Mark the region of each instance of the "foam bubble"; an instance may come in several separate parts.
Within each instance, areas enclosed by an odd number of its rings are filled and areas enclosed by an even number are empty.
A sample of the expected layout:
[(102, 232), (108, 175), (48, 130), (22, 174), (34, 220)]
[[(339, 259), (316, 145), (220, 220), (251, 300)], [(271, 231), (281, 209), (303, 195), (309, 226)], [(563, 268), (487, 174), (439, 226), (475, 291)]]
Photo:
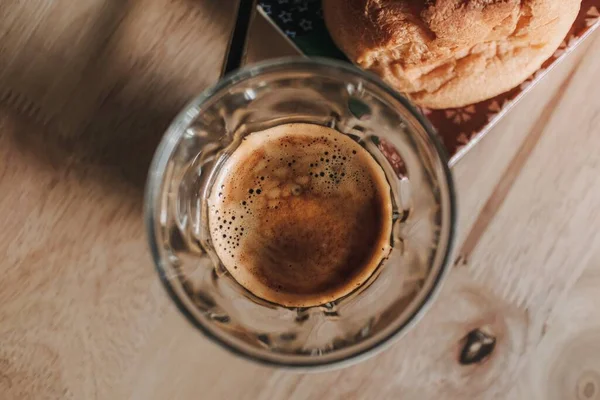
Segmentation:
[(369, 153), (349, 137), (330, 128), (308, 124), (286, 124), (248, 135), (221, 168), (215, 182), (216, 191), (209, 198), (209, 226), (214, 247), (224, 265), (237, 281), (259, 297), (287, 306), (307, 306), (325, 303), (345, 295), (366, 280), (389, 252), (389, 239), (391, 232), (391, 205), (390, 190), (382, 170)]

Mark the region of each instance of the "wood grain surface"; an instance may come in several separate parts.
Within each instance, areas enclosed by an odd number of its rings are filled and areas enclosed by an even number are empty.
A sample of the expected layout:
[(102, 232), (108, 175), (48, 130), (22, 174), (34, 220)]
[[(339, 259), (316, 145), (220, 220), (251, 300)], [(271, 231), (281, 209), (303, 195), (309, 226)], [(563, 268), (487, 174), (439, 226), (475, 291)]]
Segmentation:
[[(600, 77), (600, 39), (591, 38), (529, 94), (480, 144), (454, 167), (460, 216), (458, 260), (436, 302), (420, 323), (389, 350), (354, 367), (318, 374), (300, 374), (258, 366), (229, 354), (194, 330), (170, 302), (155, 274), (147, 248), (141, 216), (143, 183), (148, 162), (165, 126), (185, 100), (217, 80), (231, 22), (230, 1), (149, 0), (116, 2), (98, 1), (44, 41), (35, 24), (15, 45), (15, 29), (4, 31), (0, 46), (0, 86), (26, 94), (17, 101), (4, 94), (5, 103), (23, 102), (0, 108), (0, 273), (0, 399), (420, 399), (600, 399), (600, 315), (596, 305), (600, 298), (600, 98), (595, 81)], [(497, 338), (496, 348), (485, 361), (464, 367), (457, 360), (465, 335), (479, 327)], [(60, 74), (60, 58), (89, 47), (89, 37), (97, 41), (98, 57), (81, 63), (78, 76)], [(104, 27), (103, 40), (82, 34), (72, 49), (61, 38), (76, 27)], [(37, 50), (56, 55), (51, 61), (26, 66), (24, 53)], [(0, 6), (12, 5), (6, 18), (28, 9), (23, 2), (2, 2)], [(42, 8), (31, 12), (40, 25), (48, 22)], [(179, 29), (187, 20), (202, 27), (193, 31)], [(173, 18), (162, 18), (167, 6)], [(69, 87), (70, 96), (57, 87)]]

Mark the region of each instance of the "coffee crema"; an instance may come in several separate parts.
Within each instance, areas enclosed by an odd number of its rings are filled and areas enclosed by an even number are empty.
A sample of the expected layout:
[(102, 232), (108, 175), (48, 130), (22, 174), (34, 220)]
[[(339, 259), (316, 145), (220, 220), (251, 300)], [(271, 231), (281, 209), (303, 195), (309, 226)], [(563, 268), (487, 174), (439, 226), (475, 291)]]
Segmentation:
[(248, 134), (220, 169), (208, 200), (209, 228), (214, 249), (225, 267), (237, 282), (259, 298), (288, 307), (306, 307), (320, 305), (343, 297), (362, 285), (389, 254), (392, 225), (392, 204), (390, 188), (382, 169), (370, 154), (351, 138), (331, 128), (305, 123), (292, 123)]

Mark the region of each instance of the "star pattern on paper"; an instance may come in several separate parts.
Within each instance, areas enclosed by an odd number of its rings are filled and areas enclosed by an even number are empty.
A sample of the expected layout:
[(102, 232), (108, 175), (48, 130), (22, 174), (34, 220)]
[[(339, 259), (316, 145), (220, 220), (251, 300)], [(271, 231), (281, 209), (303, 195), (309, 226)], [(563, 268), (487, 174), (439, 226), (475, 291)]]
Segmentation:
[(304, 19), (302, 19), (299, 24), (299, 25), (304, 31), (308, 31), (313, 29), (311, 21)]
[(306, 12), (308, 9), (308, 1), (304, 0), (295, 0), (294, 3), (297, 4), (296, 9), (297, 11), (302, 12)]
[(292, 14), (289, 12), (285, 11), (281, 11), (278, 16), (279, 18), (283, 23), (287, 23), (292, 21)]
[(259, 4), (267, 15), (271, 17), (281, 30), (293, 40), (306, 34), (311, 34), (315, 31), (320, 31), (325, 28), (324, 22), (322, 17), (321, 0), (259, 0)]
[(270, 4), (260, 3), (259, 4), (262, 9), (267, 15), (271, 15), (272, 13), (272, 9)]

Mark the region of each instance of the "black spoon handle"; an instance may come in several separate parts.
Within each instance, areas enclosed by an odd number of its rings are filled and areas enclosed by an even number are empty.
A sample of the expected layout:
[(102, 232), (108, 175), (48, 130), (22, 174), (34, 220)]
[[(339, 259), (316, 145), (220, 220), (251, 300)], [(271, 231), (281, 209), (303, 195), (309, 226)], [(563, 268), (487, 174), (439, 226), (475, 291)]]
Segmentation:
[(256, 0), (240, 0), (238, 5), (236, 21), (232, 35), (228, 46), (228, 50), (226, 54), (221, 76), (225, 75), (241, 67), (245, 54), (247, 43), (249, 29), (256, 10)]

